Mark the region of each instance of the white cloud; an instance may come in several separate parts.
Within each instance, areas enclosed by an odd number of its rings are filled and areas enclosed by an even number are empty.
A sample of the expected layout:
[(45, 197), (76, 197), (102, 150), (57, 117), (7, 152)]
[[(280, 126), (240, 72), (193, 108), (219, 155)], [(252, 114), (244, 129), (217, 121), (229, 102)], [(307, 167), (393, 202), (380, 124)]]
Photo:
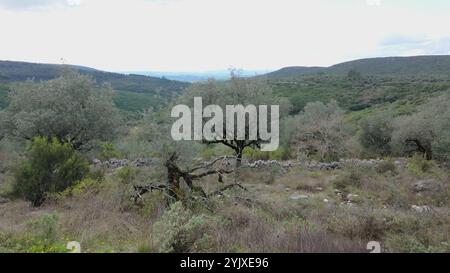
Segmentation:
[[(27, 1), (42, 4), (47, 2), (46, 9), (14, 8), (3, 8), (8, 1), (0, 0), (0, 31), (2, 38), (0, 45), (0, 59), (23, 60), (41, 62), (58, 62), (63, 57), (66, 62), (110, 70), (166, 70), (183, 71), (224, 69), (231, 67), (250, 69), (273, 69), (291, 65), (331, 65), (338, 62), (361, 57), (376, 56), (401, 55), (421, 49), (422, 54), (433, 54), (447, 50), (445, 37), (450, 37), (450, 30), (446, 26), (450, 25), (449, 5), (441, 6), (437, 9), (419, 7), (413, 4), (414, 0), (389, 2), (385, 1), (379, 6), (368, 6), (366, 0), (347, 0), (343, 1), (323, 0), (172, 0), (83, 0), (69, 0), (77, 8), (69, 8), (69, 2), (53, 0)], [(411, 41), (397, 41), (400, 45), (386, 45), (390, 37), (392, 41), (395, 37), (424, 38), (435, 43), (411, 45)], [(434, 1), (428, 1), (431, 7)]]
[(81, 0), (0, 0), (0, 6), (7, 9), (18, 10), (40, 10), (52, 7), (77, 6), (81, 5)]

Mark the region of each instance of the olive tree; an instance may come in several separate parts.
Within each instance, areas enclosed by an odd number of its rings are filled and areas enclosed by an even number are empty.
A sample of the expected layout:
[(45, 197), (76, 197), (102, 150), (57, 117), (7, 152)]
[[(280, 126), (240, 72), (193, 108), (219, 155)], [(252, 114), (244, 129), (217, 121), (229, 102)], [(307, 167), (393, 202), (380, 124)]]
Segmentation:
[(319, 102), (308, 103), (300, 114), (296, 118), (296, 132), (292, 140), (292, 144), (298, 152), (323, 161), (335, 160), (347, 153), (347, 140), (351, 138), (350, 129), (344, 122), (344, 112), (334, 100), (326, 104)]
[[(253, 105), (257, 107), (257, 111), (258, 121), (261, 114), (258, 108), (259, 105), (267, 105), (269, 109), (267, 114), (271, 116), (270, 109), (270, 105), (279, 105), (279, 117), (282, 118), (288, 114), (291, 107), (289, 102), (284, 98), (274, 96), (271, 87), (264, 79), (239, 77), (232, 73), (230, 80), (222, 82), (214, 80), (210, 80), (192, 85), (186, 92), (186, 95), (182, 97), (180, 101), (185, 104), (192, 106), (193, 97), (201, 97), (204, 105), (216, 105), (224, 109), (229, 105), (240, 105), (244, 106)], [(236, 166), (239, 167), (241, 163), (244, 150), (248, 147), (259, 149), (264, 141), (260, 138), (259, 131), (256, 139), (249, 138), (250, 132), (250, 120), (249, 115), (246, 115), (245, 122), (245, 139), (239, 138), (236, 128), (233, 130), (227, 130), (226, 122), (226, 118), (223, 119), (224, 123), (223, 128), (223, 138), (215, 140), (208, 140), (203, 138), (202, 142), (209, 144), (220, 143), (234, 150), (236, 158)], [(268, 128), (270, 128), (270, 118), (267, 118), (268, 122)], [(238, 123), (234, 123), (236, 127)]]
[(377, 113), (364, 118), (358, 123), (361, 129), (361, 132), (359, 136), (359, 140), (362, 146), (369, 152), (373, 154), (385, 156), (391, 154), (391, 148), (390, 144), (393, 130), (392, 119), (393, 121), (393, 116), (391, 112), (387, 111), (385, 112)]
[(448, 160), (450, 157), (450, 148), (445, 144), (450, 143), (450, 98), (447, 94), (431, 99), (426, 103), (419, 107), (416, 113), (408, 116), (400, 116), (394, 120), (394, 128), (391, 144), (393, 150), (400, 155), (407, 155), (413, 153), (420, 153), (427, 159), (435, 159)]
[(67, 72), (58, 78), (44, 82), (37, 83), (32, 81), (19, 84), (10, 94), (10, 103), (2, 115), (2, 129), (8, 135), (19, 139), (30, 140), (37, 136), (43, 136), (49, 139), (56, 138), (62, 142), (71, 144), (75, 149), (79, 149), (85, 144), (94, 139), (105, 140), (113, 138), (119, 119), (118, 112), (113, 102), (114, 91), (108, 85), (97, 86), (95, 82), (91, 77), (71, 72)]

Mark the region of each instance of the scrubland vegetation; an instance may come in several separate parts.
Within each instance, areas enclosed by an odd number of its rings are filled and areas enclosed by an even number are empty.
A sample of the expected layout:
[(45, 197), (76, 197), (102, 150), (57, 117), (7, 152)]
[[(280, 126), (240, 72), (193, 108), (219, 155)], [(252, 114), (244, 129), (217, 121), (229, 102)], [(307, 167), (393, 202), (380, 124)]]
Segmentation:
[[(83, 252), (367, 252), (366, 246), (369, 241), (379, 241), (384, 252), (450, 252), (450, 94), (444, 82), (428, 85), (421, 89), (413, 82), (406, 84), (403, 79), (377, 80), (352, 73), (338, 78), (319, 74), (288, 83), (260, 78), (242, 78), (234, 76), (227, 83), (212, 80), (191, 85), (178, 97), (166, 100), (164, 105), (141, 112), (116, 109), (112, 87), (96, 83), (88, 76), (70, 72), (50, 81), (16, 83), (0, 116), (0, 252), (65, 252), (67, 241), (80, 241)], [(174, 142), (170, 136), (170, 110), (172, 105), (186, 101), (197, 95), (202, 95), (205, 104), (276, 103), (281, 105), (280, 146), (276, 152), (260, 152), (257, 143), (240, 145), (206, 142)], [(354, 105), (363, 97), (365, 105), (359, 108)], [(310, 85), (314, 81), (313, 89), (302, 89)], [(337, 78), (343, 85), (334, 84)]]

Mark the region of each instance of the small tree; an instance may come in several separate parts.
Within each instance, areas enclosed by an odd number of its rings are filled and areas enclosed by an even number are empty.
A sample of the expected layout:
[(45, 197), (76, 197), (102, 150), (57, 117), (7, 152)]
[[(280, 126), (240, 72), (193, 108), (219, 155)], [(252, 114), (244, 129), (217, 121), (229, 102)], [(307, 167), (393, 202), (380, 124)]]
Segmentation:
[[(288, 114), (291, 107), (290, 103), (284, 98), (274, 96), (271, 88), (265, 80), (257, 78), (245, 78), (236, 76), (234, 73), (231, 73), (231, 79), (225, 82), (221, 82), (213, 80), (193, 85), (187, 90), (186, 95), (182, 98), (182, 102), (189, 105), (192, 104), (193, 97), (201, 97), (204, 105), (217, 105), (224, 109), (226, 108), (226, 105), (240, 105), (244, 106), (251, 105), (268, 105), (270, 110), (270, 105), (279, 105), (280, 114), (280, 118)], [(244, 151), (248, 147), (258, 149), (263, 142), (258, 136), (256, 140), (248, 138), (249, 134), (249, 120), (246, 116), (245, 133), (245, 139), (241, 141), (238, 137), (236, 127), (233, 133), (227, 131), (226, 121), (224, 118), (223, 133), (225, 139), (215, 140), (208, 140), (204, 139), (203, 143), (209, 144), (220, 143), (234, 150), (236, 157), (236, 166), (240, 167)], [(267, 127), (270, 128), (270, 123)]]
[(292, 141), (292, 143), (296, 150), (309, 156), (313, 156), (323, 161), (336, 160), (347, 152), (346, 141), (351, 137), (349, 129), (345, 124), (344, 119), (344, 112), (338, 105), (336, 101), (332, 101), (326, 105), (321, 102), (308, 103), (305, 107), (303, 112), (297, 117), (297, 129)]
[(450, 98), (447, 94), (436, 98), (431, 99), (426, 103), (419, 107), (417, 112), (409, 116), (403, 116), (399, 117), (394, 120), (394, 130), (391, 143), (393, 150), (400, 155), (406, 155), (414, 153), (420, 153), (427, 159), (434, 159), (447, 160), (450, 156), (450, 150), (446, 144), (450, 142), (450, 135), (447, 133), (450, 132)]
[(393, 129), (392, 123), (393, 115), (389, 112), (376, 113), (378, 114), (371, 115), (362, 119), (359, 124), (361, 128), (361, 133), (359, 136), (359, 140), (362, 146), (369, 152), (373, 154), (385, 156), (391, 154), (391, 147), (389, 144), (391, 141)]
[(27, 159), (20, 165), (15, 174), (14, 192), (18, 195), (32, 202), (33, 206), (40, 206), (44, 201), (47, 193), (61, 192), (83, 178), (89, 172), (88, 162), (72, 148), (70, 144), (66, 143), (61, 143), (58, 139), (54, 138), (50, 140), (45, 137), (35, 137), (28, 148)]
[(107, 140), (113, 138), (119, 119), (118, 112), (113, 103), (113, 90), (107, 86), (98, 87), (92, 78), (72, 72), (67, 72), (62, 76), (53, 80), (37, 83), (31, 81), (20, 84), (11, 92), (9, 105), (6, 109), (1, 118), (4, 122), (2, 128), (8, 135), (20, 139), (30, 140), (37, 136), (56, 137), (59, 141), (70, 143), (76, 149), (80, 149), (82, 145), (94, 139)]

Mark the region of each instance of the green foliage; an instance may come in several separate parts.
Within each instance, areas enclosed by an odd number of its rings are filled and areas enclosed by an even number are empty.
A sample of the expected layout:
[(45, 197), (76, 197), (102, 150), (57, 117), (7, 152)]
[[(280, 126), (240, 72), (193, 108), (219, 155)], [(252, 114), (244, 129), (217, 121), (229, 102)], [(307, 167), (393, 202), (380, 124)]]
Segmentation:
[(88, 192), (92, 192), (96, 193), (100, 190), (101, 184), (100, 180), (96, 180), (91, 178), (85, 178), (74, 185), (68, 188), (61, 193), (61, 196), (80, 196)]
[(45, 214), (36, 220), (32, 220), (28, 222), (28, 227), (29, 231), (33, 233), (37, 237), (50, 244), (54, 243), (57, 239), (58, 222), (59, 218), (55, 212), (51, 214)]
[(135, 113), (143, 111), (150, 108), (157, 108), (161, 106), (161, 99), (160, 97), (150, 93), (139, 93), (123, 91), (117, 91), (114, 97), (114, 102), (117, 107), (122, 110)]
[(377, 164), (377, 165), (375, 168), (376, 171), (381, 174), (387, 173), (389, 172), (393, 174), (396, 173), (397, 168), (393, 160), (385, 160), (381, 162)]
[(450, 150), (445, 144), (450, 142), (450, 135), (447, 133), (450, 132), (450, 96), (446, 95), (442, 95), (431, 99), (426, 103), (418, 107), (417, 112), (407, 116), (402, 116), (395, 119), (394, 124), (394, 130), (391, 144), (397, 154), (402, 155), (409, 155), (413, 153), (420, 153), (428, 159), (436, 159), (445, 160), (449, 158)]
[(59, 238), (58, 214), (54, 213), (45, 214), (34, 220), (30, 220), (27, 224), (26, 233), (18, 235), (14, 234), (4, 234), (0, 233), (0, 252), (31, 253), (63, 253), (67, 252), (65, 245)]
[(320, 102), (312, 103), (308, 103), (303, 112), (297, 118), (296, 125), (297, 130), (291, 142), (297, 154), (303, 153), (320, 161), (334, 161), (347, 154), (349, 151), (347, 143), (351, 136), (350, 128), (346, 124), (344, 120), (344, 111), (338, 105), (336, 101), (332, 101), (326, 105)]
[(137, 169), (129, 166), (124, 166), (117, 171), (117, 176), (119, 180), (120, 183), (124, 184), (128, 184), (130, 183), (137, 177), (138, 171)]
[(356, 188), (360, 188), (362, 184), (365, 174), (364, 170), (358, 167), (351, 167), (346, 171), (339, 177), (333, 183), (335, 188), (340, 190), (347, 191), (349, 190), (349, 187)]
[(423, 176), (426, 173), (431, 171), (436, 165), (434, 161), (428, 160), (425, 158), (420, 154), (414, 154), (408, 162), (407, 167), (409, 171), (415, 175), (419, 176)]
[(106, 143), (102, 143), (101, 146), (100, 159), (104, 160), (108, 160), (112, 158), (122, 158), (123, 155), (119, 152), (114, 144), (110, 142), (104, 142)]
[(391, 113), (387, 112), (381, 112), (369, 116), (362, 119), (359, 124), (361, 129), (361, 133), (359, 136), (359, 140), (362, 145), (370, 154), (377, 155), (389, 155), (391, 151), (390, 143), (393, 131), (392, 122), (393, 117)]
[[(193, 97), (201, 97), (203, 105), (217, 105), (224, 109), (229, 105), (241, 105), (245, 106), (252, 105), (279, 105), (279, 114), (281, 118), (285, 117), (290, 111), (291, 106), (289, 101), (284, 98), (278, 96), (274, 96), (272, 88), (264, 79), (258, 78), (250, 78), (238, 77), (232, 73), (231, 79), (225, 82), (211, 80), (194, 84), (186, 90), (185, 95), (180, 98), (180, 102), (193, 107)], [(237, 130), (233, 132), (223, 132), (229, 138), (233, 138), (233, 141), (228, 140), (227, 147), (232, 147), (238, 159), (242, 157), (242, 153), (247, 147), (256, 148), (260, 146), (262, 140), (253, 141), (253, 140), (238, 141)], [(244, 131), (247, 136), (250, 131), (250, 127), (248, 118), (246, 118)], [(223, 127), (225, 131), (227, 129), (226, 122), (226, 116), (223, 120)], [(209, 142), (205, 140), (206, 144)]]
[(291, 154), (289, 149), (283, 146), (280, 146), (277, 150), (269, 152), (266, 152), (253, 149), (247, 149), (244, 153), (245, 156), (252, 160), (286, 160), (290, 158)]
[(9, 87), (10, 86), (5, 83), (2, 83), (0, 80), (0, 110), (6, 107), (7, 107), (8, 103), (8, 99)]
[(113, 103), (112, 98), (113, 92), (111, 88), (107, 86), (98, 87), (90, 77), (69, 72), (58, 78), (45, 82), (36, 83), (32, 82), (22, 83), (10, 93), (11, 102), (5, 110), (4, 125), (2, 126), (9, 135), (19, 139), (30, 139), (36, 136), (46, 136), (50, 138), (56, 137), (62, 142), (70, 142), (77, 149), (94, 139), (105, 140), (114, 138), (119, 122), (118, 112)]
[(62, 144), (55, 138), (49, 140), (44, 137), (35, 137), (29, 147), (26, 160), (21, 163), (15, 174), (14, 192), (18, 195), (27, 199), (35, 206), (41, 205), (44, 201), (47, 193), (53, 193), (60, 192), (73, 185), (87, 174), (89, 169), (87, 161), (80, 155), (67, 143)]
[(195, 242), (203, 237), (204, 231), (208, 225), (206, 216), (202, 214), (198, 215), (193, 214), (190, 210), (184, 208), (181, 202), (177, 202), (171, 205), (171, 206), (154, 226), (154, 230), (156, 237), (156, 243), (159, 252), (176, 252), (176, 253), (189, 251), (194, 246)]
[(440, 93), (446, 93), (450, 86), (450, 82), (448, 78), (432, 79), (429, 77), (393, 77), (389, 75), (381, 77), (367, 76), (362, 72), (362, 79), (358, 81), (350, 81), (345, 74), (330, 74), (321, 73), (317, 74), (308, 74), (294, 77), (288, 80), (273, 78), (268, 81), (274, 90), (274, 94), (283, 97), (287, 97), (292, 104), (292, 113), (295, 114), (301, 112), (307, 103), (319, 101), (327, 103), (331, 100), (336, 100), (340, 106), (347, 110), (355, 111), (359, 111), (376, 106), (388, 105), (395, 102), (410, 103), (414, 103), (418, 100)]

